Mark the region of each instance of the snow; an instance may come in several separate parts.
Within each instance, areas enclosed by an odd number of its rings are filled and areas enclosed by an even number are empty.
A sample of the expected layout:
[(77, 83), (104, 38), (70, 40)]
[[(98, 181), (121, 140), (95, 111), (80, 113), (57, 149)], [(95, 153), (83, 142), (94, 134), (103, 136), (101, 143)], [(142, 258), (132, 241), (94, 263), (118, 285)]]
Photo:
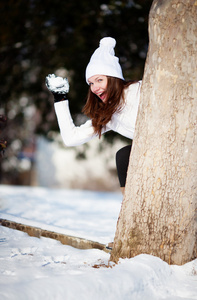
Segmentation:
[[(86, 300), (92, 299), (97, 300), (105, 299), (114, 300), (140, 299), (153, 300), (163, 299), (176, 300), (197, 299), (197, 259), (182, 266), (171, 266), (154, 256), (143, 254), (130, 259), (121, 259), (117, 265), (109, 262), (110, 254), (97, 249), (85, 250), (80, 250), (69, 246), (63, 245), (58, 241), (46, 238), (29, 237), (26, 233), (0, 226), (0, 299), (27, 300), (47, 299)], [(113, 240), (122, 199), (121, 193), (95, 192), (77, 190), (55, 189), (36, 187), (21, 187), (0, 185), (0, 218), (14, 221), (43, 228), (86, 238), (103, 243), (107, 243)]]
[(69, 91), (69, 84), (67, 78), (63, 78), (55, 75), (56, 74), (49, 74), (46, 78), (46, 85), (50, 91), (57, 93), (67, 94)]

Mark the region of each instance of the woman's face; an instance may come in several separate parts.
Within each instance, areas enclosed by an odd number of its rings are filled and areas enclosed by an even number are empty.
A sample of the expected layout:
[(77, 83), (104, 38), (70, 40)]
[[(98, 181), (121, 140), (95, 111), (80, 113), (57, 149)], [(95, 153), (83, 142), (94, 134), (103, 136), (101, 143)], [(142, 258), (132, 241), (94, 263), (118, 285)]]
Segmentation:
[(91, 91), (96, 95), (105, 103), (107, 98), (107, 76), (103, 75), (94, 75), (88, 79), (88, 82), (90, 86)]

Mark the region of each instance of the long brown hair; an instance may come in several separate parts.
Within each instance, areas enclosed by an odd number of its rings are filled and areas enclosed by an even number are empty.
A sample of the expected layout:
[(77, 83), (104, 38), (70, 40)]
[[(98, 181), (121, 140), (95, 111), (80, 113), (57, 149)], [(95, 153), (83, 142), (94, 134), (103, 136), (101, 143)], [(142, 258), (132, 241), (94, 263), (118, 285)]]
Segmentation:
[(92, 92), (90, 88), (89, 89), (87, 97), (87, 101), (83, 109), (83, 113), (87, 115), (87, 116), (91, 118), (93, 127), (94, 127), (94, 132), (99, 135), (99, 138), (101, 136), (101, 132), (102, 130), (111, 119), (113, 114), (121, 110), (123, 106), (125, 100), (124, 97), (124, 89), (134, 82), (135, 81), (128, 81), (128, 82), (118, 78), (107, 76), (107, 98), (105, 103), (103, 103), (101, 99)]

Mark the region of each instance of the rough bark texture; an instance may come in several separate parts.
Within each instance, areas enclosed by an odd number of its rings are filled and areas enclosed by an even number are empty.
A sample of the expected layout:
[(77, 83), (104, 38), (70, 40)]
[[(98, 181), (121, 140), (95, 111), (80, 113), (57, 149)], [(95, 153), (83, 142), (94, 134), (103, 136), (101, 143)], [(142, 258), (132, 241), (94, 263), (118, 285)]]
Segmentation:
[(111, 255), (111, 260), (117, 262), (119, 258), (131, 257), (143, 253), (151, 254), (159, 257), (168, 263), (181, 265), (197, 257), (197, 1), (187, 0), (182, 1), (176, 0), (154, 0), (149, 15), (149, 48), (144, 75), (139, 109), (133, 146), (130, 159), (125, 194), (117, 226), (113, 249)]

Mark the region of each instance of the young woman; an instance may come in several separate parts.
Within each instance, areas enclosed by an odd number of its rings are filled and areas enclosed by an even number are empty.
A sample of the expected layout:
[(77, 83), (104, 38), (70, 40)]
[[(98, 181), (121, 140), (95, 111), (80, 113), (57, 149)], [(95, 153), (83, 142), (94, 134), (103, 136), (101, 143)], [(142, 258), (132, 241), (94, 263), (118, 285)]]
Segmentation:
[[(91, 119), (81, 126), (75, 126), (69, 111), (69, 104), (67, 98), (68, 87), (63, 93), (61, 88), (54, 89), (49, 77), (47, 79), (47, 86), (54, 95), (55, 106), (55, 110), (62, 138), (66, 146), (76, 146), (87, 142), (95, 137), (99, 137), (107, 131), (112, 130), (126, 137), (131, 139), (131, 144), (133, 138), (140, 96), (141, 81), (135, 82), (126, 82), (123, 77), (122, 70), (118, 59), (115, 55), (114, 50), (116, 43), (115, 39), (108, 37), (101, 39), (99, 47), (94, 52), (86, 69), (86, 81), (89, 86), (89, 90), (86, 103), (83, 112)], [(123, 193), (125, 185), (130, 153), (132, 145), (128, 145), (117, 152), (116, 157), (117, 170), (121, 188)]]

